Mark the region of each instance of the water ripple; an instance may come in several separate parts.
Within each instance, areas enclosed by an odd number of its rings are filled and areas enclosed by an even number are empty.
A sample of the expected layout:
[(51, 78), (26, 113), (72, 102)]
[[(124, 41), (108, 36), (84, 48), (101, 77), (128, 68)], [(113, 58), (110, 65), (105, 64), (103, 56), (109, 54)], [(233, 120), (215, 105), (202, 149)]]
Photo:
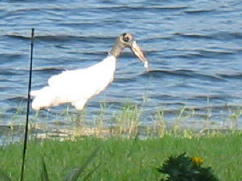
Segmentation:
[(181, 70), (150, 70), (149, 72), (145, 72), (140, 76), (148, 77), (159, 78), (165, 76), (170, 76), (185, 77), (192, 78), (203, 79), (213, 81), (222, 81), (223, 79), (224, 78), (220, 75), (216, 76), (212, 75), (201, 74), (191, 70), (179, 69)]

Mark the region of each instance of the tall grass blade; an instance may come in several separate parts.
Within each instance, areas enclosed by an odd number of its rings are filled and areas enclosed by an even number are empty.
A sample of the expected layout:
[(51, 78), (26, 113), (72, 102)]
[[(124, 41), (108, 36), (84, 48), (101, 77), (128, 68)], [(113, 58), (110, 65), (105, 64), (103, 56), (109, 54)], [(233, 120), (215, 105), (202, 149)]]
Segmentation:
[(135, 146), (136, 147), (139, 140), (139, 134), (141, 133), (137, 132), (137, 134), (135, 136), (134, 141), (133, 139), (132, 144), (130, 148), (127, 153), (127, 157), (126, 155), (127, 158), (131, 157), (131, 156), (135, 150)]
[(40, 174), (41, 178), (41, 181), (49, 181), (48, 173), (47, 170), (46, 165), (43, 157), (42, 159), (42, 165), (41, 176)]
[(0, 170), (0, 180), (3, 181), (11, 181), (10, 177), (4, 172), (5, 171)]
[(95, 157), (97, 154), (99, 150), (99, 147), (97, 147), (90, 155), (84, 163), (80, 168), (75, 168), (70, 171), (65, 178), (64, 181), (77, 181), (77, 180), (81, 174), (87, 167)]
[(102, 165), (100, 164), (98, 165), (87, 174), (83, 179), (83, 181), (86, 181), (98, 168)]

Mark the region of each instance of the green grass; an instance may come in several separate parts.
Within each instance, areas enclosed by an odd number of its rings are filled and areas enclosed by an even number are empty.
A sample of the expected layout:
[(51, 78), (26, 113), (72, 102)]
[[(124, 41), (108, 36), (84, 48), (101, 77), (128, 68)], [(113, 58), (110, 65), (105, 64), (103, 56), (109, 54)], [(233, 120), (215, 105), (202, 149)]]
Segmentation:
[[(201, 129), (197, 130), (188, 129), (184, 126), (187, 120), (196, 120), (196, 110), (185, 107), (177, 111), (172, 124), (167, 120), (166, 111), (162, 110), (158, 110), (151, 116), (153, 124), (143, 125), (141, 121), (143, 112), (141, 108), (134, 104), (126, 104), (119, 111), (115, 112), (112, 118), (106, 120), (107, 105), (100, 106), (100, 114), (90, 124), (90, 120), (87, 120), (85, 111), (80, 114), (73, 114), (68, 108), (62, 115), (64, 122), (68, 121), (74, 125), (69, 129), (64, 128), (57, 124), (54, 130), (58, 130), (61, 133), (65, 133), (69, 136), (57, 137), (62, 135), (57, 132), (55, 141), (45, 138), (52, 138), (53, 131), (48, 128), (48, 124), (40, 123), (36, 120), (46, 119), (36, 114), (31, 117), (30, 136), (31, 140), (27, 152), (25, 175), (27, 181), (37, 180), (41, 180), (41, 171), (43, 177), (43, 161), (44, 159), (49, 180), (61, 180), (75, 168), (80, 168), (84, 165), (93, 151), (97, 148), (100, 148), (96, 155), (81, 175), (79, 180), (123, 180), (159, 180), (163, 177), (157, 170), (168, 157), (172, 155), (176, 156), (186, 152), (189, 157), (198, 156), (204, 158), (204, 167), (212, 167), (215, 175), (222, 181), (238, 181), (242, 180), (242, 131), (236, 132), (242, 113), (240, 106), (234, 110), (233, 109), (226, 119), (229, 126), (209, 129), (213, 126), (211, 110), (208, 110), (207, 117), (203, 118)], [(12, 141), (2, 140), (8, 146), (0, 146), (0, 181), (2, 172), (6, 174), (13, 180), (19, 180), (22, 154), (22, 143), (16, 143), (8, 144)], [(10, 130), (5, 129), (6, 133), (2, 133), (10, 138), (14, 136), (17, 130), (19, 136), (24, 130), (12, 125)], [(16, 116), (12, 120), (20, 120), (21, 112), (16, 112)], [(34, 130), (41, 130), (47, 133), (42, 137), (39, 132), (34, 132)], [(35, 139), (35, 138), (44, 138), (43, 140)]]
[[(89, 137), (85, 137), (72, 142), (67, 140), (62, 142), (53, 140), (33, 140), (29, 142), (27, 154), (25, 176), (27, 181), (40, 180), (40, 174), (42, 167), (42, 158), (44, 158), (49, 176), (49, 179), (55, 181), (62, 180), (71, 169), (81, 167), (92, 152), (99, 146), (99, 150), (95, 157), (82, 174), (79, 180), (108, 180), (122, 181), (131, 180), (161, 180), (161, 175), (157, 170), (170, 155), (177, 155), (186, 152), (189, 157), (198, 156), (204, 159), (204, 166), (211, 166), (216, 176), (222, 181), (238, 181), (242, 180), (242, 132), (235, 132), (233, 133), (211, 135), (187, 138), (187, 137), (170, 134), (166, 134), (160, 138), (150, 138), (142, 140), (137, 138), (131, 139), (122, 138), (117, 136), (104, 139)], [(0, 168), (11, 177), (12, 180), (19, 180), (21, 162), (22, 144), (18, 143), (0, 147)], [(96, 170), (88, 177), (85, 176), (96, 168)]]

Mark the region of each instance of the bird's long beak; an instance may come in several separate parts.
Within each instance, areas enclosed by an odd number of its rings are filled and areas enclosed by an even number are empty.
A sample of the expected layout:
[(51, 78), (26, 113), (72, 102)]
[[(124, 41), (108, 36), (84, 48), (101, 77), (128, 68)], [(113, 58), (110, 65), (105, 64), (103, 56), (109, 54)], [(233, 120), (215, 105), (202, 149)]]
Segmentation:
[(138, 45), (136, 42), (137, 41), (133, 41), (131, 47), (131, 49), (136, 56), (140, 59), (140, 61), (144, 63), (144, 67), (148, 70), (149, 69), (148, 60), (145, 56), (143, 51), (142, 50)]

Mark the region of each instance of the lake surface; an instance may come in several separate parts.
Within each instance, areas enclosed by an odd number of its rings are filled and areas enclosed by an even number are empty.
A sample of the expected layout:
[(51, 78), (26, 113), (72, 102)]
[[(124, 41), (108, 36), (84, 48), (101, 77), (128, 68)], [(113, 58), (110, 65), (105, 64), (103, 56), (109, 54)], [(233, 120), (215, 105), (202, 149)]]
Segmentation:
[[(165, 1), (145, 0), (125, 1), (91, 0), (84, 3), (74, 0), (39, 1), (27, 0), (23, 1), (3, 0), (0, 4), (0, 120), (0, 125), (23, 124), (25, 120), (24, 115), (27, 95), (31, 28), (35, 28), (35, 35), (32, 89), (37, 89), (46, 85), (49, 77), (64, 70), (82, 68), (96, 63), (103, 59), (111, 48), (117, 36), (124, 32), (130, 32), (134, 34), (138, 42), (143, 48), (150, 61), (151, 71), (147, 73), (143, 66), (133, 54), (128, 50), (120, 57), (114, 82), (101, 94), (89, 101), (86, 107), (87, 113), (87, 118), (91, 120), (100, 114), (100, 103), (108, 107), (105, 114), (109, 118), (126, 103), (135, 103), (143, 110), (142, 122), (146, 124), (152, 123), (156, 111), (167, 110), (167, 119), (172, 121), (183, 107), (196, 112), (191, 118), (191, 125), (200, 125), (203, 120), (208, 118), (218, 125), (230, 126), (227, 122), (235, 111), (237, 116), (242, 103), (242, 1), (226, 0), (222, 1), (198, 0), (189, 1), (185, 0), (171, 0)], [(37, 122), (49, 122), (57, 120), (71, 126), (72, 122), (66, 121), (62, 113), (69, 108), (72, 114), (78, 114), (75, 110), (65, 105), (45, 111), (41, 111)], [(238, 115), (237, 127), (241, 129), (241, 119)], [(31, 115), (35, 115), (34, 110)]]

